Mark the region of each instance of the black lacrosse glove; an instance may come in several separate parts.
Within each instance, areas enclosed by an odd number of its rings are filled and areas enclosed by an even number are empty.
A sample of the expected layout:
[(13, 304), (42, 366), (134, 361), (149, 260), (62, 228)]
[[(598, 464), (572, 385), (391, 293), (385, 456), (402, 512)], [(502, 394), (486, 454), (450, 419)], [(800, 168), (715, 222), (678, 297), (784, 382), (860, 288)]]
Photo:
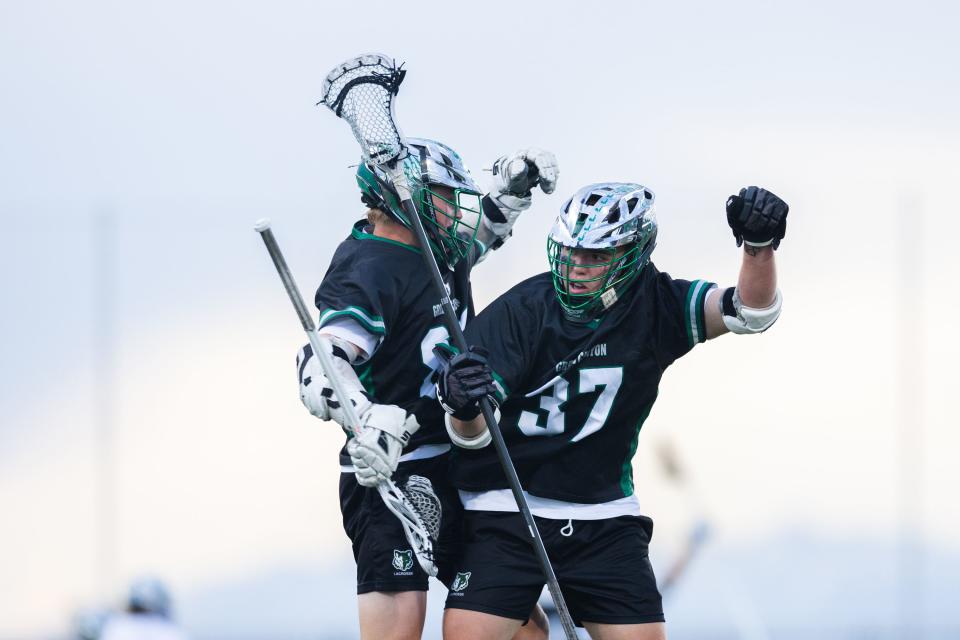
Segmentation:
[(785, 236), (786, 222), (789, 206), (781, 199), (771, 192), (755, 186), (751, 186), (740, 190), (739, 195), (731, 195), (726, 202), (726, 210), (728, 223), (733, 231), (738, 247), (745, 241), (748, 245), (761, 246), (771, 245), (774, 250), (779, 246), (781, 239)]
[(487, 362), (488, 352), (481, 347), (471, 346), (468, 351), (457, 354), (448, 360), (449, 354), (438, 348), (433, 350), (443, 364), (438, 373), (437, 388), (438, 399), (445, 411), (460, 421), (471, 421), (481, 413), (479, 403), (482, 398), (494, 395), (496, 390), (491, 370)]

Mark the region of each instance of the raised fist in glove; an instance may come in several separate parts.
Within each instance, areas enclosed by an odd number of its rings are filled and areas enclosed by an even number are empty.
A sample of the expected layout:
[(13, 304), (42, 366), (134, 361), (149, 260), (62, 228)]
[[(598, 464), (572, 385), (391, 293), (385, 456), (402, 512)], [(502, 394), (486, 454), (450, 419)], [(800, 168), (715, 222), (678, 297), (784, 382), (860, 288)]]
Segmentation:
[(538, 184), (544, 193), (549, 194), (554, 191), (559, 173), (556, 158), (551, 152), (533, 148), (529, 148), (499, 158), (493, 165), (493, 185), (489, 195), (499, 211), (501, 219), (496, 219), (496, 212), (488, 213), (491, 228), (497, 236), (502, 237), (508, 233), (519, 214), (531, 206), (532, 190)]
[(362, 427), (360, 432), (348, 441), (347, 450), (354, 466), (357, 482), (363, 486), (374, 487), (382, 480), (388, 480), (396, 470), (402, 450), (420, 426), (414, 415), (395, 405), (372, 404), (360, 417)]
[[(349, 424), (341, 404), (335, 395), (332, 385), (325, 375), (318, 359), (313, 352), (312, 346), (308, 343), (297, 354), (297, 365), (300, 399), (311, 414), (323, 420), (334, 420), (344, 428), (353, 428)], [(337, 373), (344, 382), (349, 397), (356, 410), (357, 415), (362, 415), (372, 404), (362, 389), (362, 385), (351, 365), (347, 362), (345, 354), (332, 346), (331, 360)]]
[(443, 363), (437, 382), (437, 394), (439, 402), (446, 412), (461, 421), (471, 421), (481, 413), (479, 403), (482, 398), (495, 395), (496, 391), (491, 370), (487, 361), (487, 351), (480, 347), (471, 346), (468, 351), (458, 354), (447, 360), (442, 353), (437, 353)]
[(770, 191), (755, 186), (751, 186), (740, 190), (739, 195), (731, 195), (726, 202), (727, 219), (739, 247), (744, 242), (749, 246), (761, 247), (771, 245), (774, 250), (779, 246), (781, 239), (785, 236), (786, 222), (789, 206), (781, 199)]

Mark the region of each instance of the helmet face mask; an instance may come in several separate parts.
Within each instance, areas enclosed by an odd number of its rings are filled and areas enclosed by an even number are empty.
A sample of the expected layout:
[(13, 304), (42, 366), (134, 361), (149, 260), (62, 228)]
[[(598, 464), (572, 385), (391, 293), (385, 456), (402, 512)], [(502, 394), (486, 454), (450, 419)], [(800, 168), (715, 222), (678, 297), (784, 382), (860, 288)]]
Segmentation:
[[(479, 229), (481, 214), (481, 196), (480, 189), (456, 152), (441, 143), (426, 139), (408, 138), (409, 155), (402, 160), (404, 172), (408, 180), (414, 204), (423, 223), (431, 249), (438, 261), (451, 268), (468, 254)], [(399, 196), (386, 174), (379, 169), (361, 162), (357, 172), (357, 181), (362, 193), (362, 200), (369, 207), (379, 209), (407, 228), (412, 228), (412, 223), (402, 208)]]
[(444, 185), (426, 185), (420, 191), (419, 211), (434, 253), (451, 267), (467, 256), (479, 229), (481, 214), (481, 195), (475, 191), (460, 189), (452, 189)]
[[(640, 246), (636, 244), (615, 249), (575, 249), (562, 245), (549, 237), (548, 242), (548, 253), (555, 290), (563, 307), (571, 312), (578, 313), (590, 309), (599, 298), (619, 285), (625, 284), (640, 272), (636, 267), (641, 255)], [(605, 257), (577, 259), (578, 252), (594, 255), (602, 252)]]
[(582, 188), (565, 204), (550, 233), (547, 249), (555, 292), (568, 317), (580, 320), (589, 320), (613, 305), (637, 277), (648, 262), (656, 242), (657, 225), (653, 207), (654, 193), (641, 185), (629, 183), (598, 183)]

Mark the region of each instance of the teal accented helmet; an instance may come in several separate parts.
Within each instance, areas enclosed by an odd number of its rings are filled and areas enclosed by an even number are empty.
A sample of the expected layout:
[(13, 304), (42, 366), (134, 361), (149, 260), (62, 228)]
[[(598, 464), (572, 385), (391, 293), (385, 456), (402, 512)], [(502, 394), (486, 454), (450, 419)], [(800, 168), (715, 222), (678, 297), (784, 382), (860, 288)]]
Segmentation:
[[(655, 194), (644, 186), (632, 183), (598, 183), (584, 187), (565, 203), (549, 234), (547, 249), (555, 290), (561, 304), (569, 317), (588, 320), (613, 305), (646, 265), (656, 244), (657, 223), (653, 207)], [(592, 256), (586, 263), (584, 256)]]
[[(430, 242), (431, 248), (438, 260), (451, 267), (468, 254), (479, 228), (481, 216), (481, 190), (460, 157), (453, 149), (439, 142), (417, 138), (406, 138), (409, 155), (401, 161), (411, 189), (411, 194)], [(399, 196), (385, 173), (377, 167), (361, 161), (356, 175), (362, 194), (361, 199), (369, 207), (379, 209), (404, 226), (411, 228), (411, 222), (402, 209)]]

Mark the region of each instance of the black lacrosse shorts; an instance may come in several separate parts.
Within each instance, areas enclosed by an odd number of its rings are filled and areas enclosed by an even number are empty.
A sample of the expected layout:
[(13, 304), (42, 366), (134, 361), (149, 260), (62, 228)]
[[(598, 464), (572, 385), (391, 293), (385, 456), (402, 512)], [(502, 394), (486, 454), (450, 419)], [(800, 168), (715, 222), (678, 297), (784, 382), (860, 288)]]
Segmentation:
[[(353, 554), (357, 565), (357, 593), (382, 592), (428, 591), (428, 577), (419, 564), (397, 518), (388, 510), (376, 489), (359, 486), (352, 472), (343, 472), (340, 479), (339, 492), (344, 529), (352, 543)], [(449, 484), (448, 473), (450, 453), (431, 458), (401, 462), (394, 476), (395, 483), (402, 485), (411, 474), (429, 478), (441, 503), (442, 514), (439, 538), (434, 544), (435, 561), (439, 570), (439, 579), (447, 585), (451, 573), (453, 558), (458, 555), (461, 541), (462, 507), (456, 490)]]
[[(622, 516), (603, 520), (560, 520), (535, 518), (562, 592), (575, 623), (580, 627), (584, 621), (611, 624), (638, 624), (664, 621), (662, 601), (648, 556), (648, 549), (653, 527), (652, 519), (642, 516)], [(465, 511), (463, 555), (457, 560), (445, 607), (472, 610), (508, 618), (526, 620), (539, 598), (545, 584), (542, 572), (530, 543), (526, 527), (518, 513)]]

